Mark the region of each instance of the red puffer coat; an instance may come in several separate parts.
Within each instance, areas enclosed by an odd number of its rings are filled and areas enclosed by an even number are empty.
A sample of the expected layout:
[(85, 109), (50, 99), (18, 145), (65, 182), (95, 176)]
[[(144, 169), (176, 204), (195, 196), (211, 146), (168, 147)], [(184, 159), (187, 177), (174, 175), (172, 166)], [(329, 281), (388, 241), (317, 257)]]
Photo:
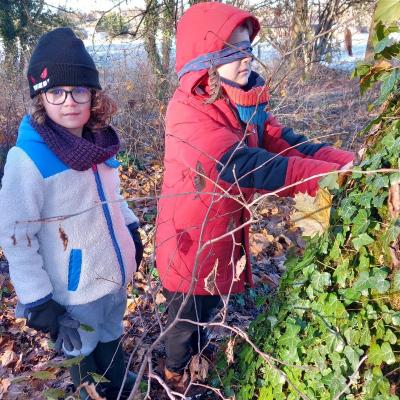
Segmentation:
[[(251, 199), (256, 190), (268, 191), (268, 182), (260, 188), (247, 184), (240, 187), (221, 178), (221, 158), (243, 139), (244, 131), (234, 106), (227, 97), (218, 100), (211, 104), (206, 104), (208, 70), (186, 73), (180, 80), (180, 84), (168, 106), (166, 119), (165, 158), (165, 172), (160, 200), (158, 206), (156, 242), (156, 263), (163, 286), (168, 290), (187, 293), (193, 282), (195, 295), (218, 294), (237, 293), (243, 291), (246, 283), (253, 284), (249, 258), (249, 226), (240, 227), (250, 217), (242, 203)], [(177, 72), (189, 61), (205, 53), (221, 50), (234, 29), (249, 19), (254, 27), (253, 40), (259, 29), (259, 23), (251, 14), (228, 5), (216, 2), (195, 4), (187, 11), (179, 22), (177, 33), (177, 55), (176, 66)], [(319, 151), (319, 156), (324, 155), (326, 161), (295, 155), (288, 157), (278, 157), (262, 167), (266, 181), (273, 181), (275, 173), (285, 176), (281, 186), (289, 185), (309, 176), (334, 170), (352, 160), (353, 156), (349, 153), (326, 147)], [(246, 141), (246, 145), (241, 151), (250, 162), (268, 153), (264, 144), (259, 145), (255, 130)], [(269, 147), (274, 136), (277, 140), (271, 151), (277, 153), (289, 145), (279, 137), (282, 130), (271, 116), (265, 134), (269, 136)], [(283, 195), (292, 195), (298, 191), (316, 193), (317, 178), (282, 192)], [(247, 265), (237, 280), (235, 274), (237, 263), (244, 253), (247, 257)], [(215, 282), (206, 288), (205, 280), (215, 266)], [(254, 151), (258, 151), (258, 157), (254, 157)]]

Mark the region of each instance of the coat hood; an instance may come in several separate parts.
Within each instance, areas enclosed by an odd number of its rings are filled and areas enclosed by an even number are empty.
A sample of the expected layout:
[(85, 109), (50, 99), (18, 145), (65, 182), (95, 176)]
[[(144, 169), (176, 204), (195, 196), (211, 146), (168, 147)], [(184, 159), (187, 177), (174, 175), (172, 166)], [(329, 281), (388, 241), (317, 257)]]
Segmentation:
[[(197, 3), (189, 8), (178, 22), (176, 40), (176, 70), (177, 72), (188, 62), (203, 54), (220, 50), (224, 47), (226, 42), (234, 30), (248, 20), (253, 25), (253, 31), (251, 35), (251, 42), (260, 30), (260, 25), (257, 19), (253, 15), (248, 12), (229, 5), (217, 2)], [(180, 87), (186, 91), (190, 92), (208, 73), (206, 69), (199, 71), (189, 72), (180, 79)]]

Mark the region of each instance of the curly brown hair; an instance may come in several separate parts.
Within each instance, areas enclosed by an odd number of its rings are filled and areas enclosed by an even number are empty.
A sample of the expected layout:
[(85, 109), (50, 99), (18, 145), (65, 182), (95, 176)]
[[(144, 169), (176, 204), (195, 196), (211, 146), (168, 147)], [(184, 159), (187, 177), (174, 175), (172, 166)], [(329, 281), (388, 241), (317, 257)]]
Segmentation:
[[(117, 111), (117, 105), (108, 95), (101, 91), (97, 90), (92, 90), (90, 120), (84, 125), (93, 131), (100, 130), (104, 128), (110, 124), (111, 118)], [(46, 113), (43, 102), (42, 95), (38, 95), (32, 99), (31, 106), (31, 115), (38, 124), (43, 124), (45, 121)]]

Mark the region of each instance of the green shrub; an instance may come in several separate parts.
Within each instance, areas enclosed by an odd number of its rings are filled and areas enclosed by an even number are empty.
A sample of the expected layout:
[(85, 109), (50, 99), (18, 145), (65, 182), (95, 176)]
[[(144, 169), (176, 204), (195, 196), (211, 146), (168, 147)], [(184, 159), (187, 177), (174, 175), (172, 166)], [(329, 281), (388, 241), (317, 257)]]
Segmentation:
[[(391, 184), (399, 181), (400, 173), (357, 173), (357, 171), (370, 171), (383, 168), (399, 169), (400, 139), (400, 68), (394, 60), (400, 57), (400, 45), (392, 40), (390, 34), (399, 31), (398, 25), (385, 26), (379, 21), (376, 31), (375, 66), (363, 64), (356, 68), (353, 76), (360, 77), (361, 86), (365, 89), (381, 81), (381, 95), (375, 105), (381, 107), (380, 115), (367, 126), (366, 154), (345, 187), (335, 191), (334, 204), (330, 229), (323, 236), (310, 239), (302, 258), (289, 257), (286, 265), (287, 269), (282, 279), (278, 294), (268, 300), (268, 308), (251, 325), (249, 331), (250, 338), (263, 353), (280, 361), (269, 361), (253, 351), (249, 344), (244, 343), (237, 349), (236, 362), (226, 372), (226, 363), (220, 361), (219, 368), (224, 370), (222, 384), (227, 395), (235, 394), (239, 400), (256, 399), (336, 399), (391, 400), (398, 399), (399, 362), (400, 358), (400, 270), (393, 269), (389, 245), (398, 239), (400, 232), (400, 220), (392, 221), (387, 207), (388, 189)], [(379, 9), (390, 0), (382, 0)]]

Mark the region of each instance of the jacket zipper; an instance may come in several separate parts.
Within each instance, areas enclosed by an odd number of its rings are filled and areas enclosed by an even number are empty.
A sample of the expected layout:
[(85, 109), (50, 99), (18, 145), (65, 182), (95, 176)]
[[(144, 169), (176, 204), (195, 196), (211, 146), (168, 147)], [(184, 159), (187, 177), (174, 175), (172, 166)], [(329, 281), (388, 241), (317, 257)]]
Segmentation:
[(106, 199), (101, 180), (97, 167), (97, 165), (93, 165), (92, 168), (95, 178), (98, 193), (99, 197), (103, 204), (102, 205), (103, 213), (105, 217), (107, 224), (108, 230), (112, 240), (113, 245), (118, 261), (122, 278), (122, 284), (124, 287), (126, 281), (124, 264), (120, 248), (118, 244), (112, 222), (111, 214), (107, 202), (106, 204), (107, 199)]

